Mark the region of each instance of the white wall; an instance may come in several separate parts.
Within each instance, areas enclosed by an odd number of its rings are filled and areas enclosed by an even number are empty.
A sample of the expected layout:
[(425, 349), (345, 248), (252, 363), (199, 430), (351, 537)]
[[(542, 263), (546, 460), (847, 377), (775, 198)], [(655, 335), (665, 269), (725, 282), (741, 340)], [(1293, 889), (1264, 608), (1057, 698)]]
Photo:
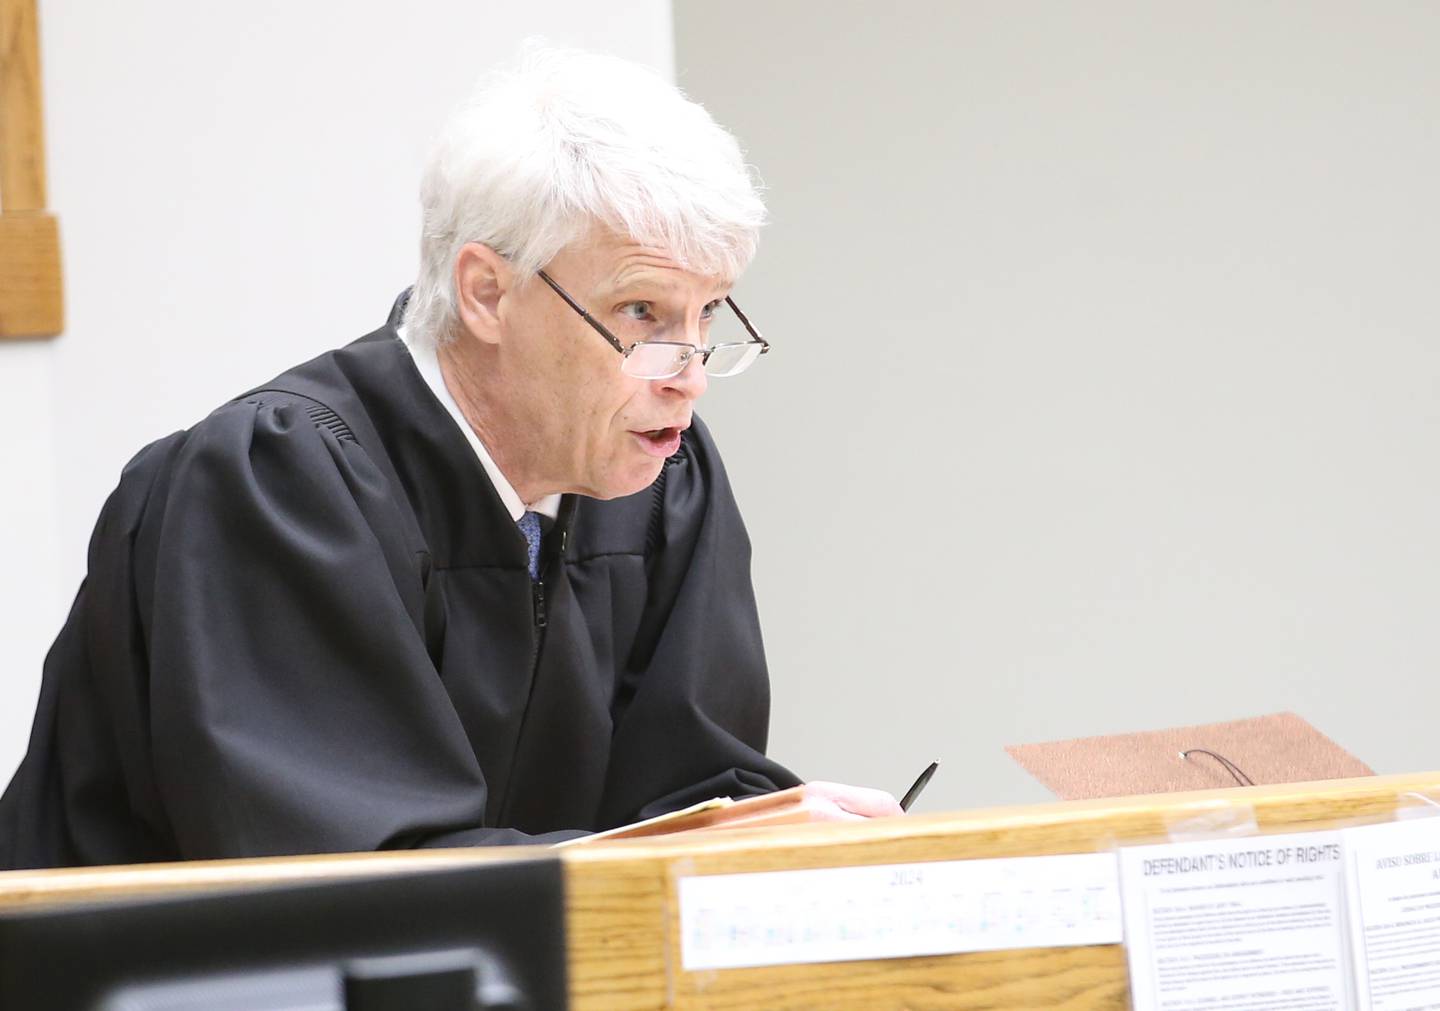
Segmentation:
[(737, 296), (775, 346), (755, 373), (713, 387), (705, 413), (721, 442), (751, 528), (776, 701), (771, 750), (805, 774), (900, 788), (933, 756), (945, 762), (921, 807), (932, 810), (1045, 796), (1000, 750), (1005, 743), (1153, 728), (1295, 709), (1384, 773), (1435, 768), (1440, 636), (1440, 99), (1440, 5), (1386, 2), (903, 2), (676, 3), (677, 81), (738, 133), (767, 183), (774, 221)]
[(219, 402), (309, 356), (359, 336), (382, 323), (395, 295), (414, 277), (419, 171), (428, 139), (485, 68), (510, 56), (519, 40), (531, 34), (628, 57), (673, 73), (669, 4), (663, 0), (558, 0), (533, 6), (422, 0), (407, 4), (262, 0), (230, 5), (161, 0), (115, 4), (42, 2), (40, 20), (52, 210), (61, 218), (68, 326), (55, 342), (0, 346), (0, 455), (6, 479), (0, 514), (0, 775), (6, 780), (24, 751), (43, 659), (84, 571), (84, 549), (96, 514), (126, 461), (142, 444), (196, 420)]

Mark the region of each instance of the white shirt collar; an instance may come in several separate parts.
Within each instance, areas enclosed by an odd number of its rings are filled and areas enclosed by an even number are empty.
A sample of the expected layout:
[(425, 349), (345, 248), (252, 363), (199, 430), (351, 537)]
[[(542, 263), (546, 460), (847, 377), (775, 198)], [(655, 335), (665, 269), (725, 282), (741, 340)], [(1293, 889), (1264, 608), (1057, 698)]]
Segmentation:
[(445, 384), (435, 348), (430, 343), (409, 340), (406, 327), (402, 325), (397, 330), (399, 338), (408, 349), (420, 374), (438, 401), (448, 412), (468, 441), (504, 504), (514, 520), (518, 522), (526, 511), (535, 511), (553, 520), (557, 517), (562, 495), (554, 494), (545, 496), (533, 503), (525, 504), (500, 469), (469, 423)]

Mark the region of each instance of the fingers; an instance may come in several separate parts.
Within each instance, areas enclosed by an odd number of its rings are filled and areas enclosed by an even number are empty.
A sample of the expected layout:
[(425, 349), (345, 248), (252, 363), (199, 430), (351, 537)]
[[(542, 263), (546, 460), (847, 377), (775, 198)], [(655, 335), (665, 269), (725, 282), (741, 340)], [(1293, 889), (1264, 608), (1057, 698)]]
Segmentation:
[(805, 785), (806, 795), (827, 799), (842, 810), (863, 818), (886, 817), (904, 814), (896, 800), (890, 793), (880, 790), (822, 781), (815, 781)]
[(815, 799), (807, 808), (808, 820), (812, 822), (855, 822), (867, 820), (865, 816), (851, 812), (841, 807), (829, 798), (821, 797)]

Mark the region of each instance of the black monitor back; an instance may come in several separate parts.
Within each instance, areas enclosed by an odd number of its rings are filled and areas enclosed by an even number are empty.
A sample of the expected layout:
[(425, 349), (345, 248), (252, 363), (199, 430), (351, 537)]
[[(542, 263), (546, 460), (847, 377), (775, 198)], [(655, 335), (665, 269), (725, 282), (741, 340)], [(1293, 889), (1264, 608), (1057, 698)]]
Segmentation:
[(559, 860), (547, 859), (224, 892), (110, 902), (0, 914), (0, 1011), (456, 1011), (480, 1009), (565, 1009), (567, 1002), (562, 868)]

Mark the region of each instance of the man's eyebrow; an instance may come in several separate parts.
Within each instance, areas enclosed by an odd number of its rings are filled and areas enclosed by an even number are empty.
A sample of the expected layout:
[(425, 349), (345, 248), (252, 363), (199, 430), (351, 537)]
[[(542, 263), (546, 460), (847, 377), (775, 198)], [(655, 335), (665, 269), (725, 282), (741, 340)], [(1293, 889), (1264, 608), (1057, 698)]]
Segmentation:
[(627, 278), (618, 279), (608, 287), (612, 294), (621, 294), (641, 289), (649, 290), (667, 294), (673, 293), (680, 287), (676, 283), (647, 276), (640, 275)]
[[(607, 288), (607, 295), (612, 298), (639, 289), (644, 289), (670, 295), (681, 294), (684, 286), (680, 281), (661, 275), (632, 273), (628, 277), (623, 271)], [(710, 294), (710, 300), (715, 301), (723, 300), (732, 288), (732, 284), (721, 281), (716, 283)]]
[(614, 277), (608, 286), (611, 291), (620, 292), (639, 287), (658, 289), (670, 292), (680, 287), (680, 280), (662, 271), (657, 271), (649, 264), (635, 264), (621, 269)]

